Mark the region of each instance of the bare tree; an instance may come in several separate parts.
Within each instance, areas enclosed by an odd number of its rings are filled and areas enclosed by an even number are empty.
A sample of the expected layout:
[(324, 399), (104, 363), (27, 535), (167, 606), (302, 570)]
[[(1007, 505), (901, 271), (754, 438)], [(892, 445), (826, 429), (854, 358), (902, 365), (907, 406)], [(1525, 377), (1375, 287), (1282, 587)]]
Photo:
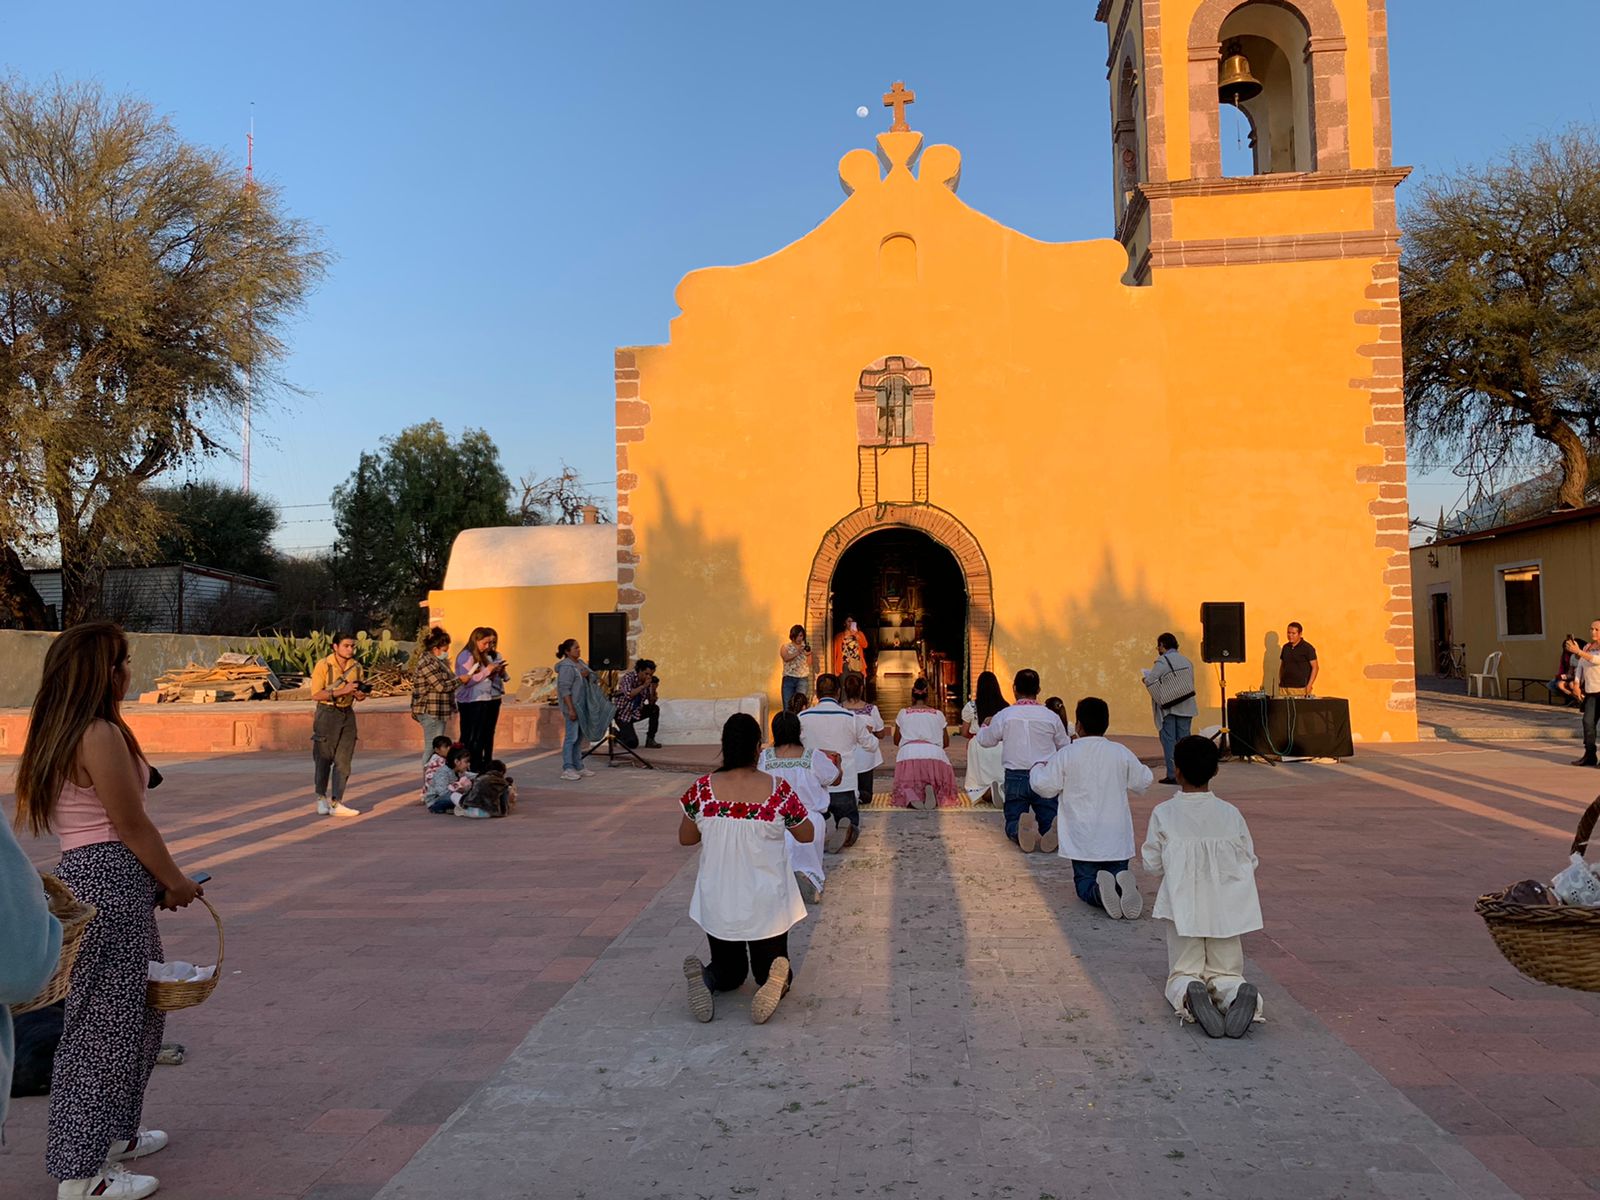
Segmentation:
[(1577, 507), (1585, 504), (1592, 448), (1600, 431), (1600, 144), (1591, 130), (1577, 129), (1511, 152), (1501, 161), (1423, 183), (1404, 216), (1405, 252), (1401, 267), (1407, 425), (1414, 449), (1455, 459), (1455, 473), (1481, 482), (1552, 461), (1560, 462), (1556, 506)]
[(247, 395), (252, 370), (256, 387), (281, 385), (272, 369), (285, 350), (278, 334), (326, 265), (311, 229), (286, 215), (270, 186), (246, 187), (241, 174), (212, 152), (187, 144), (142, 100), (108, 98), (95, 86), (57, 83), (34, 91), (13, 79), (0, 86), (0, 546), (30, 550), (56, 543), (62, 575), (64, 624), (78, 620), (95, 605), (106, 554), (148, 551), (163, 520), (141, 485), (189, 457), (221, 452)]
[(528, 475), (520, 480), (521, 495), (517, 510), (522, 525), (559, 524), (578, 524), (582, 522), (585, 508), (595, 508), (600, 522), (609, 522), (610, 514), (603, 500), (586, 489), (578, 473), (564, 464), (559, 474), (541, 479)]

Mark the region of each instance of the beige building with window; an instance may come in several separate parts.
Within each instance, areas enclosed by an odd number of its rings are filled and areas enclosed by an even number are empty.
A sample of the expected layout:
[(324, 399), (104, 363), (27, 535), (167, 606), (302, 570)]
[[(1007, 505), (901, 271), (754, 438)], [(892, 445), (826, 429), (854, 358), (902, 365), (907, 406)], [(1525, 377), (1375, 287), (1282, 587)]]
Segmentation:
[(1413, 604), (1420, 674), (1443, 674), (1453, 645), (1469, 673), (1483, 673), (1489, 656), (1499, 651), (1500, 694), (1543, 701), (1549, 696), (1526, 680), (1549, 681), (1557, 672), (1563, 638), (1567, 633), (1586, 639), (1590, 623), (1600, 617), (1600, 506), (1589, 506), (1437, 541), (1412, 548)]

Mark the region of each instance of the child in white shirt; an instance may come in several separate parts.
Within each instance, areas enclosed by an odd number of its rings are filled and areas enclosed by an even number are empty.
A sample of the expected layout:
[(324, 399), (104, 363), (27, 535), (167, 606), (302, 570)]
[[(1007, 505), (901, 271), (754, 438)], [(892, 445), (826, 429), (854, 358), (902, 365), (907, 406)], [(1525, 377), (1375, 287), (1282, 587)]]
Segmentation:
[(1243, 1037), (1253, 1020), (1262, 1020), (1258, 988), (1244, 980), (1241, 935), (1264, 927), (1254, 875), (1258, 863), (1246, 822), (1237, 808), (1208, 791), (1221, 759), (1217, 746), (1207, 738), (1190, 735), (1177, 742), (1172, 755), (1180, 791), (1153, 810), (1141, 854), (1145, 869), (1164, 876), (1152, 915), (1170, 922), (1167, 932), (1169, 967), (1165, 996), (1184, 1020), (1196, 1020), (1210, 1037)]

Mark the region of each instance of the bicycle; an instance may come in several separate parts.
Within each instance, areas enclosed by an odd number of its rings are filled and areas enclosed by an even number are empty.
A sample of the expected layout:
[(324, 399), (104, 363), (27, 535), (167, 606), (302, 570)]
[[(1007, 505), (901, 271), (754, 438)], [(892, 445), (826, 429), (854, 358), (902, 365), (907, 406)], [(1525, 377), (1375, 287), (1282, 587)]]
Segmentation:
[(1465, 644), (1450, 643), (1439, 648), (1437, 663), (1438, 673), (1441, 677), (1455, 679), (1466, 679)]

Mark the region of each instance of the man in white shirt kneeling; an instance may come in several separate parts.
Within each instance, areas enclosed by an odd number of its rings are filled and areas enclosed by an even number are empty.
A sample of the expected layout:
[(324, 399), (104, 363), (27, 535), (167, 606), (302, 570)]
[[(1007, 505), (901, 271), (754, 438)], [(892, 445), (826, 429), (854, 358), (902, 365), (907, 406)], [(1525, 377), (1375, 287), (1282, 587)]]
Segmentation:
[(997, 713), (978, 731), (977, 742), (984, 747), (1003, 746), (1005, 835), (1024, 852), (1054, 852), (1058, 849), (1057, 800), (1038, 796), (1029, 783), (1029, 771), (1071, 741), (1059, 717), (1039, 702), (1040, 679), (1036, 670), (1022, 669), (1014, 678), (1015, 703)]
[(1112, 918), (1137, 919), (1143, 912), (1143, 900), (1128, 864), (1135, 851), (1135, 835), (1128, 792), (1144, 793), (1154, 781), (1153, 773), (1126, 747), (1104, 737), (1109, 725), (1109, 707), (1103, 699), (1089, 696), (1078, 701), (1075, 712), (1076, 740), (1030, 771), (1031, 790), (1043, 797), (1060, 797), (1062, 834), (1059, 840), (1059, 856), (1072, 860), (1075, 890), (1082, 901), (1102, 908)]

